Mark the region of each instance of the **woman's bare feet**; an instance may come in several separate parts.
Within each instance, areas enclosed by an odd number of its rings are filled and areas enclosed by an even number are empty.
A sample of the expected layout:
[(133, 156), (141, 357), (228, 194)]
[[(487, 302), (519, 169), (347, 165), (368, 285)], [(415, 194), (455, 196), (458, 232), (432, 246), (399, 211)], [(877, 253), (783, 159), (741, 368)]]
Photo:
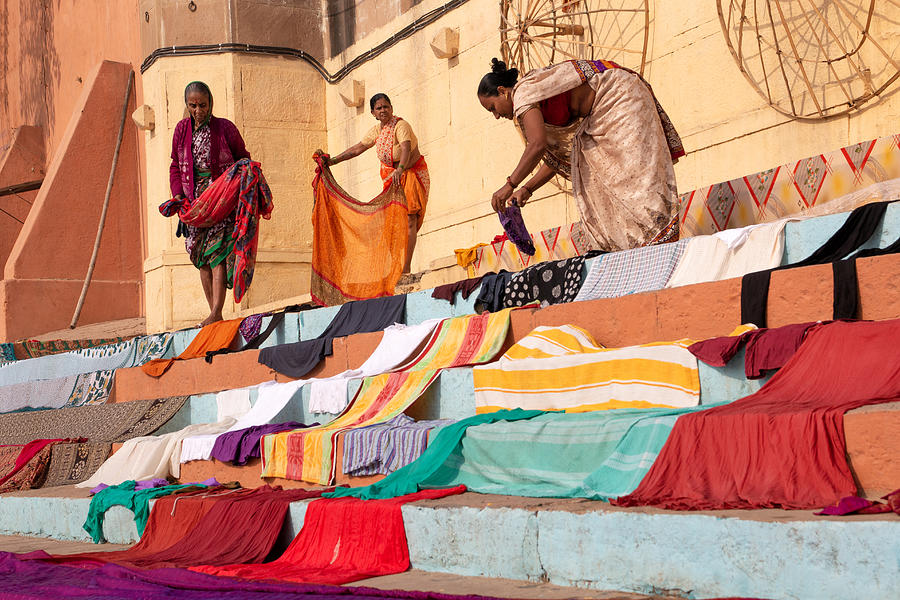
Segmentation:
[(199, 323), (199, 327), (204, 327), (211, 324), (215, 322), (221, 321), (224, 319), (220, 311), (219, 313), (215, 314), (210, 314), (206, 319)]

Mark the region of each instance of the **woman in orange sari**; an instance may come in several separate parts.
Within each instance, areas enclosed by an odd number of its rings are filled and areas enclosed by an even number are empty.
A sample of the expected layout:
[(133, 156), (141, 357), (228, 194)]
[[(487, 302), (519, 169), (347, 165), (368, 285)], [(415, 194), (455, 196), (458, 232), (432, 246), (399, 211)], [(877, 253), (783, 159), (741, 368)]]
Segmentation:
[(336, 156), (326, 159), (329, 166), (357, 156), (374, 146), (381, 164), (380, 174), (384, 184), (384, 190), (393, 185), (398, 185), (404, 190), (409, 218), (407, 250), (403, 273), (409, 273), (418, 230), (420, 229), (423, 221), (429, 193), (430, 181), (427, 165), (424, 158), (419, 151), (417, 139), (408, 122), (394, 115), (390, 100), (385, 93), (377, 93), (370, 100), (370, 107), (372, 114), (379, 122), (364, 137), (361, 141)]

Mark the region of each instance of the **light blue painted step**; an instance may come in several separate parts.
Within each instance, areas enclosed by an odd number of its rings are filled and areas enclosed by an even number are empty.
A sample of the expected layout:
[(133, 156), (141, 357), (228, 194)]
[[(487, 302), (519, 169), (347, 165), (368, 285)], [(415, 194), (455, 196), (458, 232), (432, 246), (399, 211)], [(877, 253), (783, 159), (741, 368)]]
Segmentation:
[[(406, 505), (402, 508), (412, 567), (424, 571), (536, 581), (586, 588), (698, 598), (737, 596), (790, 600), (893, 599), (900, 588), (900, 523), (894, 515), (841, 518), (817, 518), (807, 511), (786, 512), (738, 511), (702, 513), (617, 509), (600, 502), (515, 499), (506, 507), (504, 497), (472, 495), (456, 506)], [(90, 539), (81, 527), (87, 514), (89, 499), (6, 496), (0, 496), (0, 533), (85, 541)], [(117, 506), (107, 513), (103, 530), (109, 542), (124, 544), (138, 540), (131, 513)], [(283, 549), (301, 529), (309, 500), (292, 503), (278, 545)]]

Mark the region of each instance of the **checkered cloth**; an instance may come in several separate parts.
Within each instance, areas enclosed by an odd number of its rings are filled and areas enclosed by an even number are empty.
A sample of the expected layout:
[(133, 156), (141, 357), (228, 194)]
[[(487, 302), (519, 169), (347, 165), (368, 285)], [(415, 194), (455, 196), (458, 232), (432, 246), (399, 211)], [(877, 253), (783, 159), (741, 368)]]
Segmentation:
[(595, 258), (577, 296), (574, 301), (616, 297), (664, 288), (684, 251), (687, 240), (682, 240), (675, 242), (637, 248), (608, 254)]

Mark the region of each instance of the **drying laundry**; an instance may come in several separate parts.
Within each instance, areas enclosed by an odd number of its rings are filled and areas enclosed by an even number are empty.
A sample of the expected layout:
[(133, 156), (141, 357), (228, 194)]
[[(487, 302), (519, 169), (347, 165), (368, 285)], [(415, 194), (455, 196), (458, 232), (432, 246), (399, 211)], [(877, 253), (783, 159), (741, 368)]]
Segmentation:
[(417, 459), (425, 450), (429, 436), (433, 433), (434, 428), (451, 424), (451, 420), (432, 420), (416, 421), (403, 413), (386, 422), (349, 430), (343, 433), (343, 455), (342, 472), (352, 476), (365, 476), (377, 474), (390, 474)]
[(700, 396), (700, 383), (697, 359), (686, 349), (690, 342), (654, 343), (623, 348), (603, 348), (585, 331), (574, 326), (542, 327), (537, 328), (512, 347), (497, 362), (475, 367), (473, 371), (476, 410), (478, 414), (502, 409), (519, 408), (534, 410), (565, 410), (571, 412), (631, 407), (635, 408), (662, 407), (677, 408), (697, 406)]
[(836, 322), (813, 328), (792, 358), (757, 392), (735, 402), (679, 418), (657, 460), (634, 492), (616, 501), (624, 506), (655, 505), (673, 509), (692, 510), (777, 507), (792, 509), (806, 509), (828, 505), (856, 492), (856, 485), (847, 463), (843, 424), (844, 412), (865, 405), (896, 401), (900, 396), (900, 356), (896, 351), (900, 320), (873, 322)]
[(783, 259), (784, 247), (784, 230), (789, 218), (760, 225), (753, 225), (740, 229), (722, 231), (714, 235), (699, 235), (688, 239), (683, 253), (665, 287), (669, 288), (739, 277), (751, 272), (774, 268), (780, 265)]
[(154, 377), (159, 377), (165, 373), (176, 360), (185, 360), (205, 357), (207, 352), (229, 347), (234, 341), (238, 334), (239, 329), (242, 319), (233, 319), (231, 320), (214, 322), (202, 328), (183, 352), (178, 356), (173, 358), (152, 360), (142, 365), (141, 369), (146, 373)]
[(130, 480), (116, 485), (107, 487), (97, 492), (92, 498), (83, 528), (89, 533), (95, 543), (104, 543), (103, 525), (105, 514), (112, 506), (121, 505), (134, 513), (134, 519), (139, 535), (143, 534), (150, 512), (149, 501), (154, 498), (175, 493), (181, 490), (197, 488), (199, 484), (181, 485), (169, 485), (144, 489), (136, 491), (136, 481)]
[(533, 303), (554, 304), (573, 301), (581, 287), (585, 257), (579, 256), (563, 260), (542, 263), (515, 273), (507, 283), (503, 293), (505, 306), (522, 306)]
[(752, 326), (742, 326), (730, 335), (697, 342), (689, 346), (688, 350), (699, 359), (712, 366), (723, 367), (735, 356), (742, 346), (746, 345), (745, 360), (745, 374), (748, 379), (757, 379), (765, 376), (767, 372), (781, 368), (797, 350), (805, 337), (807, 331), (819, 323), (811, 322), (768, 329), (758, 329)]
[(171, 333), (161, 334), (134, 338), (126, 342), (91, 348), (8, 363), (0, 366), (0, 386), (9, 385), (42, 379), (53, 379), (97, 371), (113, 370), (141, 365), (150, 360), (170, 356), (173, 337)]
[(187, 396), (146, 400), (39, 411), (32, 411), (0, 415), (0, 444), (24, 444), (38, 438), (53, 438), (82, 437), (94, 441), (105, 441), (116, 442), (147, 435), (158, 429), (176, 414), (184, 406)]
[[(743, 276), (741, 292), (741, 323), (754, 323), (759, 327), (765, 327), (767, 323), (767, 307), (770, 278), (772, 271), (827, 263), (841, 260), (859, 248), (870, 239), (881, 223), (889, 202), (879, 202), (862, 206), (852, 211), (844, 223), (827, 241), (804, 260), (774, 269), (749, 273)], [(839, 302), (847, 300), (835, 298)]]
[(590, 300), (601, 298), (612, 298), (664, 288), (683, 253), (688, 241), (682, 240), (675, 242), (642, 247), (603, 255), (592, 260), (588, 273), (574, 301)]
[(114, 371), (106, 370), (53, 379), (41, 379), (0, 387), (0, 413), (40, 409), (57, 409), (65, 407), (73, 407), (104, 403), (108, 399), (114, 379)]
[(509, 309), (496, 313), (490, 313), (447, 319), (440, 323), (425, 344), (424, 350), (406, 364), (398, 366), (399, 371), (365, 378), (347, 411), (334, 421), (325, 426), (293, 434), (287, 433), (263, 437), (263, 476), (276, 476), (328, 484), (334, 476), (333, 467), (334, 437), (340, 430), (384, 422), (406, 410), (428, 387), (438, 376), (443, 368), (482, 363), (492, 359), (505, 341), (509, 325)]
[(326, 357), (331, 355), (333, 338), (382, 330), (396, 323), (404, 323), (406, 296), (391, 296), (343, 304), (335, 317), (323, 333), (315, 339), (261, 349), (258, 361), (283, 374), (297, 378), (303, 378)]
[(480, 286), (483, 276), (458, 281), (453, 283), (435, 287), (432, 292), (432, 298), (447, 300), (451, 304), (455, 304), (455, 295), (458, 291), (462, 299), (466, 299)]
[(308, 425), (298, 422), (288, 421), (290, 422), (266, 424), (248, 427), (224, 433), (216, 437), (214, 444), (210, 452), (210, 458), (225, 462), (230, 462), (237, 465), (245, 465), (251, 458), (260, 458), (260, 440), (265, 435), (287, 431), (295, 430), (318, 425), (318, 422)]
[(220, 422), (208, 424), (197, 424), (188, 426), (178, 431), (158, 436), (149, 436), (130, 439), (97, 470), (92, 477), (76, 486), (90, 488), (102, 483), (113, 485), (129, 480), (140, 480), (166, 477), (170, 475), (177, 478), (180, 474), (181, 445), (184, 438), (204, 434), (216, 434), (225, 432), (235, 421), (232, 417)]
[(281, 557), (272, 562), (260, 565), (229, 565), (221, 567), (207, 566), (191, 568), (196, 571), (245, 579), (273, 579), (298, 582), (343, 584), (367, 578), (403, 572), (411, 566), (401, 510), (403, 504), (420, 500), (440, 498), (464, 492), (466, 488), (461, 487), (445, 490), (429, 490), (386, 500), (365, 501), (354, 498), (322, 499), (311, 502), (307, 507), (303, 528)]

